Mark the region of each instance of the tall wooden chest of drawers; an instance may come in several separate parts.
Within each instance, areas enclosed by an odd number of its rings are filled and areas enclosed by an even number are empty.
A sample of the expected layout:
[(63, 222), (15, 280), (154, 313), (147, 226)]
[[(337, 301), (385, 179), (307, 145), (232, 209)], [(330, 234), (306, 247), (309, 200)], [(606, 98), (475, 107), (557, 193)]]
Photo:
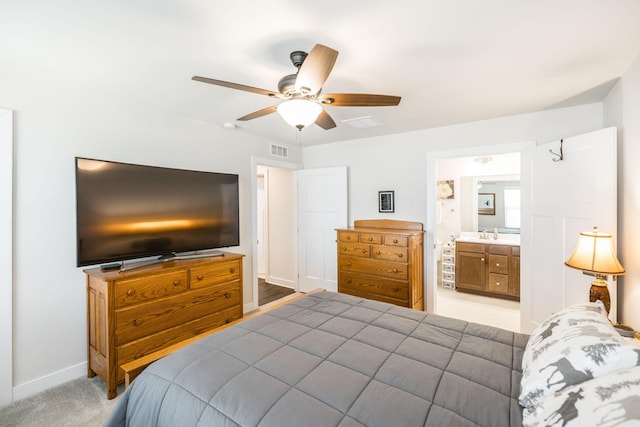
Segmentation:
[(423, 238), (424, 232), (422, 223), (393, 220), (355, 220), (353, 228), (337, 229), (338, 271), (338, 291), (344, 293), (390, 303), (420, 310), (424, 310), (424, 279)]
[(220, 257), (174, 260), (123, 272), (113, 271), (103, 271), (99, 268), (87, 269), (88, 358), (88, 377), (99, 375), (107, 385), (107, 398), (115, 398), (117, 385), (125, 379), (120, 365), (243, 317), (242, 278), (242, 255), (225, 253)]

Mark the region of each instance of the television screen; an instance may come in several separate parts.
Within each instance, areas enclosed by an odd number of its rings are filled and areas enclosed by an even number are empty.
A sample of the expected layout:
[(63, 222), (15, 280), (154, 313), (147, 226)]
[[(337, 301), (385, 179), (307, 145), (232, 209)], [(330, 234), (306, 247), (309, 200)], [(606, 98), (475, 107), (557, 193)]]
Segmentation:
[(81, 266), (153, 256), (161, 256), (184, 252), (191, 252), (239, 245), (239, 210), (238, 175), (147, 166), (81, 158), (76, 158), (77, 265)]

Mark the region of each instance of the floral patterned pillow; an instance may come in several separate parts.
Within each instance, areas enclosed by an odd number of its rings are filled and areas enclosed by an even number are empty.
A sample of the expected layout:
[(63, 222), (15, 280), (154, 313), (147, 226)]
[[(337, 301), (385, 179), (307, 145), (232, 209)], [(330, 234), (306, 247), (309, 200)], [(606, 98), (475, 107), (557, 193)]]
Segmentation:
[(531, 409), (525, 408), (523, 412), (523, 425), (528, 427), (539, 426), (573, 426), (580, 427), (593, 426), (636, 425), (640, 424), (640, 367), (635, 367), (614, 372), (576, 385), (570, 386), (552, 394), (541, 402), (539, 406)]
[(599, 301), (595, 303), (578, 304), (566, 308), (552, 315), (531, 334), (524, 353), (522, 364), (523, 370), (519, 400), (521, 405), (529, 409), (537, 407), (544, 397), (573, 385), (581, 383), (614, 371), (640, 365), (640, 351), (623, 339), (608, 320), (603, 304)]

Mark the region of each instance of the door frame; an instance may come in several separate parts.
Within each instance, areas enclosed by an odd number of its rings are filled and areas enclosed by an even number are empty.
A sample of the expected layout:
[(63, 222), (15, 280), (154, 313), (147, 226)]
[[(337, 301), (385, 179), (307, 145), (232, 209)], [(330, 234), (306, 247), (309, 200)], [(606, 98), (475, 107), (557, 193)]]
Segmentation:
[[(273, 159), (251, 156), (251, 205), (252, 241), (251, 245), (252, 249), (252, 299), (250, 303), (245, 303), (243, 309), (246, 314), (259, 308), (258, 289), (258, 261), (257, 257), (258, 251), (257, 244), (258, 236), (257, 215), (258, 211), (257, 200), (257, 184), (258, 166), (273, 167), (292, 170), (298, 170), (302, 168), (302, 165), (298, 163), (290, 163)], [(295, 288), (298, 289), (297, 274), (297, 264), (295, 267), (296, 271), (295, 275), (296, 279)]]
[(12, 110), (0, 109), (0, 221), (0, 228), (7, 232), (0, 233), (1, 238), (0, 245), (0, 408), (9, 405), (13, 400), (13, 327), (12, 323), (13, 315), (13, 185), (14, 132), (13, 127), (14, 116)]
[(424, 253), (425, 261), (425, 310), (430, 313), (437, 313), (437, 299), (436, 295), (437, 285), (437, 264), (435, 238), (435, 231), (437, 223), (437, 196), (436, 192), (437, 184), (436, 168), (438, 160), (449, 158), (495, 155), (521, 152), (528, 148), (536, 145), (535, 141), (530, 140), (521, 142), (473, 147), (439, 151), (427, 152), (426, 165), (426, 218), (425, 249)]

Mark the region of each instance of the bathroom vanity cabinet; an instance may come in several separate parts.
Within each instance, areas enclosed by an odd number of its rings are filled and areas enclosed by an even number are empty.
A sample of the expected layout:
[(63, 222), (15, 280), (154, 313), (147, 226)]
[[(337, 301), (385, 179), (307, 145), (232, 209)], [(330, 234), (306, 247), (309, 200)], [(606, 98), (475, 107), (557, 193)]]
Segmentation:
[(456, 242), (456, 289), (460, 291), (516, 300), (520, 298), (520, 247), (515, 245), (506, 245), (491, 243)]

